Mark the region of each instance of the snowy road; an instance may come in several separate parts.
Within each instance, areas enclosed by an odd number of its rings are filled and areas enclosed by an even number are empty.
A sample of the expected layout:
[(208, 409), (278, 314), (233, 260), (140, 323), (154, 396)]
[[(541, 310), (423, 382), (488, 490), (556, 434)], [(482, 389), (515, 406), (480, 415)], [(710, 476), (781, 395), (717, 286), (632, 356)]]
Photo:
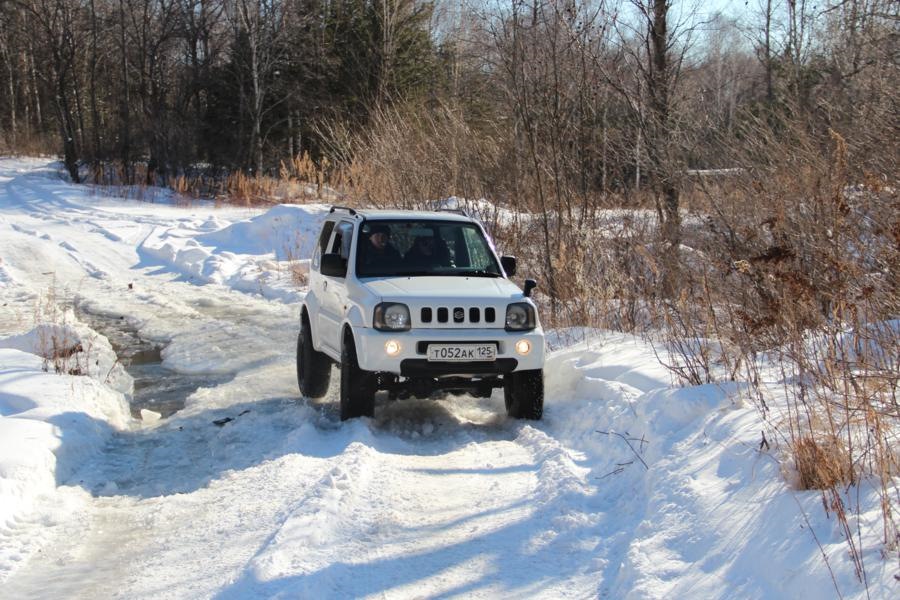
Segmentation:
[[(598, 578), (580, 577), (570, 551), (554, 566), (541, 554), (519, 556), (520, 549), (553, 530), (534, 505), (537, 499), (548, 501), (556, 480), (543, 481), (535, 452), (552, 453), (556, 446), (549, 438), (500, 418), (499, 402), (451, 404), (410, 401), (379, 410), (379, 420), (340, 425), (333, 402), (310, 406), (297, 397), (291, 353), (295, 324), (290, 310), (253, 310), (254, 299), (232, 298), (235, 309), (218, 305), (211, 316), (177, 299), (197, 294), (187, 283), (169, 282), (154, 293), (169, 297), (166, 325), (193, 341), (192, 348), (215, 347), (222, 363), (233, 365), (235, 378), (214, 388), (197, 391), (186, 410), (158, 427), (115, 433), (101, 456), (79, 470), (64, 491), (72, 503), (86, 506), (55, 526), (57, 534), (8, 586), (15, 597), (101, 597), (113, 590), (122, 597), (154, 597), (173, 592), (182, 597), (269, 595), (281, 589), (338, 596), (360, 596), (390, 589), (414, 597), (424, 588), (431, 594), (492, 590), (492, 585), (471, 577), (471, 573), (491, 574), (495, 591), (508, 584), (557, 596), (567, 590), (578, 597), (590, 596)], [(504, 568), (529, 576), (528, 580), (505, 579)], [(220, 429), (213, 420), (235, 418)]]
[[(220, 383), (198, 388), (187, 397), (183, 411), (152, 423), (80, 408), (85, 392), (73, 382), (63, 386), (62, 409), (41, 408), (50, 390), (0, 378), (0, 427), (41, 419), (54, 425), (52, 485), (41, 488), (0, 457), (0, 493), (22, 506), (0, 525), (0, 596), (7, 598), (391, 598), (792, 597), (833, 596), (834, 588), (812, 536), (805, 535), (798, 505), (815, 514), (817, 494), (800, 497), (786, 489), (774, 459), (757, 453), (757, 414), (734, 399), (734, 387), (675, 389), (647, 346), (627, 336), (595, 333), (593, 340), (554, 353), (547, 368), (547, 418), (536, 424), (506, 419), (501, 398), (378, 403), (375, 418), (340, 423), (333, 397), (315, 403), (298, 397), (293, 356), (301, 292), (292, 278), (303, 265), (321, 208), (276, 208), (271, 211), (142, 203), (96, 196), (59, 180), (48, 161), (4, 159), (0, 161), (0, 338), (25, 332), (35, 325), (37, 306), (56, 305), (119, 320), (163, 348), (163, 366), (181, 373), (220, 376)], [(811, 524), (825, 543), (845, 597), (859, 596), (834, 525), (822, 517)], [(620, 431), (650, 443), (635, 442), (646, 469), (625, 441), (597, 431)], [(84, 378), (37, 373), (42, 381), (77, 381)], [(101, 440), (93, 450), (69, 450), (85, 439)], [(875, 583), (891, 586), (887, 569)], [(1, 356), (27, 362), (21, 352)]]

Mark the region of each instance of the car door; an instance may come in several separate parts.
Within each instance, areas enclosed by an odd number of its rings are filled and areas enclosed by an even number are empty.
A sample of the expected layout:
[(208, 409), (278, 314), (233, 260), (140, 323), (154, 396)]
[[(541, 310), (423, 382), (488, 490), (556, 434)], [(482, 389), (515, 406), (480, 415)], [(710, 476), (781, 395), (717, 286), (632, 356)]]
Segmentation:
[[(319, 324), (321, 335), (320, 340), (330, 354), (339, 354), (341, 346), (340, 329), (346, 309), (347, 292), (346, 287), (346, 278), (322, 275), (321, 302), (319, 310)], [(349, 221), (340, 221), (335, 228), (327, 249), (327, 253), (339, 254), (345, 262), (345, 266), (349, 263), (353, 231), (353, 223)]]
[(311, 263), (309, 282), (309, 292), (305, 299), (310, 319), (310, 324), (313, 330), (314, 347), (321, 352), (322, 348), (319, 314), (322, 304), (322, 299), (324, 292), (324, 279), (320, 272), (321, 266), (321, 256), (328, 251), (336, 221), (325, 221), (319, 235)]

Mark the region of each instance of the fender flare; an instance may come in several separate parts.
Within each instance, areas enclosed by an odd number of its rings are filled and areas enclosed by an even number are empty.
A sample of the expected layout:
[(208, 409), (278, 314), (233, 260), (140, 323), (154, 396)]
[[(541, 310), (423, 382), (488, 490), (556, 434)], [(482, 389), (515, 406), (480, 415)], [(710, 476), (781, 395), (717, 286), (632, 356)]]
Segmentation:
[(305, 315), (309, 324), (312, 336), (313, 348), (317, 351), (322, 351), (321, 343), (319, 344), (318, 328), (318, 324), (309, 316), (316, 313), (316, 311), (309, 308), (309, 304), (318, 305), (318, 300), (313, 293), (308, 293), (302, 304), (300, 317), (302, 326), (302, 320)]
[(366, 326), (363, 314), (359, 306), (355, 304), (349, 309), (345, 317), (344, 323), (349, 325), (352, 328), (362, 328)]
[(361, 312), (357, 306), (353, 306), (347, 314), (341, 326), (341, 340), (343, 344), (344, 337), (348, 334), (352, 336), (354, 340), (354, 344), (358, 347), (357, 341), (354, 334), (354, 330), (361, 328), (365, 326), (362, 320)]

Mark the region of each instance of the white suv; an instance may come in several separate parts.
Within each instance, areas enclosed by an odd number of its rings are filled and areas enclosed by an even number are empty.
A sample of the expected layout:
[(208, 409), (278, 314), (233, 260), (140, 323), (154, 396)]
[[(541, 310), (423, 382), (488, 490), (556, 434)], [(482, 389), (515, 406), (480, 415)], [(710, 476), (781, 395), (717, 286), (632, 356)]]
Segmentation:
[(305, 397), (318, 398), (327, 394), (332, 361), (340, 365), (340, 419), (374, 415), (374, 392), (385, 389), (391, 397), (429, 397), (437, 393), (470, 394), (488, 398), (494, 388), (503, 387), (507, 413), (514, 418), (541, 419), (543, 408), (544, 335), (530, 293), (536, 283), (526, 279), (524, 292), (508, 279), (517, 270), (515, 257), (499, 257), (480, 223), (459, 210), (434, 212), (361, 210), (333, 206), (321, 230), (310, 270), (309, 291), (303, 303), (297, 351), (297, 370), (300, 389)]

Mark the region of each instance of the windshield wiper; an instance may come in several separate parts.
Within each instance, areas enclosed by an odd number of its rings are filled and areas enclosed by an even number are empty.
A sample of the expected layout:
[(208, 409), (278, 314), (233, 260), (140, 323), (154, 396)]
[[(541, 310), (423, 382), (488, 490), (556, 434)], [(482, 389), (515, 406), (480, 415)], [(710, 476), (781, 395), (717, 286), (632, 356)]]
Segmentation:
[(473, 269), (471, 270), (459, 271), (454, 274), (460, 276), (464, 276), (485, 277), (498, 278), (503, 276), (498, 273), (481, 269)]
[(497, 278), (502, 276), (501, 274), (485, 270), (477, 269), (472, 269), (468, 270), (456, 270), (436, 271), (422, 270), (414, 271), (362, 273), (357, 276), (362, 278), (383, 277), (413, 277), (432, 276), (455, 277), (465, 276)]
[(440, 274), (432, 271), (421, 270), (419, 271), (404, 271), (397, 274), (395, 276), (404, 277), (430, 276), (438, 275)]

